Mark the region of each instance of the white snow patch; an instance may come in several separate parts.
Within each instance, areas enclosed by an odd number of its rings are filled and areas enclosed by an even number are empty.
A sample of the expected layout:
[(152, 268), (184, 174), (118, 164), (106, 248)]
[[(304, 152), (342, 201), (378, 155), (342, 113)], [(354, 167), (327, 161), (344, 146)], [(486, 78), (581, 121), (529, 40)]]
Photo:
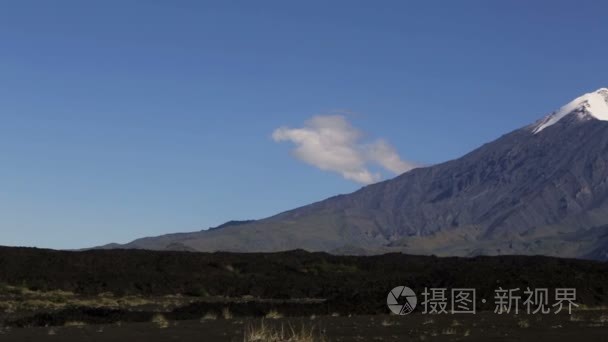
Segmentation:
[(562, 107), (545, 118), (533, 129), (533, 133), (535, 134), (552, 125), (570, 114), (576, 113), (581, 117), (588, 115), (596, 119), (604, 121), (608, 121), (608, 88), (602, 88), (594, 92), (589, 93), (579, 97)]

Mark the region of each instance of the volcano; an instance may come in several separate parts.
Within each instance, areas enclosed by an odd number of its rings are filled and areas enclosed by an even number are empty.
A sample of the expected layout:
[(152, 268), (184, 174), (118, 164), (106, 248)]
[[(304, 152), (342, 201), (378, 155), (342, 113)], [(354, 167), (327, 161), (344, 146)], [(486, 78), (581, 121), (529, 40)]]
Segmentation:
[(603, 88), (579, 97), (534, 123), (507, 134), (457, 159), (432, 166), (414, 169), (389, 180), (367, 186), (351, 194), (337, 196), (257, 221), (232, 222), (215, 229), (139, 239), (124, 245), (111, 244), (105, 248), (134, 248), (166, 250), (264, 252), (298, 249), (345, 254), (373, 254), (391, 252), (445, 256), (501, 255), (506, 254), (544, 255), (608, 260), (608, 89)]

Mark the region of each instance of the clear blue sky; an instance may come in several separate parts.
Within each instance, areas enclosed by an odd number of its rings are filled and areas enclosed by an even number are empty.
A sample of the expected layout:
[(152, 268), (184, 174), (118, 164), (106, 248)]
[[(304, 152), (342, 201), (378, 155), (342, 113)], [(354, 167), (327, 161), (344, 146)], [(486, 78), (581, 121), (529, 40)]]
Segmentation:
[(38, 1), (16, 0), (0, 4), (0, 244), (59, 248), (78, 248), (172, 232), (198, 230), (233, 219), (260, 218), (333, 195), (354, 191), (361, 185), (292, 158), (290, 142), (275, 143), (271, 133), (280, 126), (300, 127), (314, 115), (349, 110), (348, 122), (371, 137), (387, 139), (403, 158), (428, 165), (455, 158), (492, 139), (531, 122), (581, 94), (608, 85), (608, 3), (601, 1), (174, 1)]

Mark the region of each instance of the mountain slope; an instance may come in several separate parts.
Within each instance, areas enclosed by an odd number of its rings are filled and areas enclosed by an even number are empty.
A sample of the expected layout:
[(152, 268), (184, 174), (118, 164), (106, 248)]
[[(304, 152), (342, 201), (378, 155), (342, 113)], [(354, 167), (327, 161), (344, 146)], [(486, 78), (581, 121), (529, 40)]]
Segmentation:
[(533, 124), (505, 135), (460, 158), (430, 167), (414, 169), (393, 179), (365, 187), (351, 194), (334, 197), (262, 220), (205, 231), (137, 240), (121, 247), (157, 249), (174, 249), (177, 242), (182, 249), (204, 251), (274, 251), (300, 248), (341, 253), (372, 253), (395, 251), (423, 254), (452, 255), (505, 254), (540, 254), (603, 259), (608, 250), (608, 121), (608, 88), (579, 97), (555, 112)]

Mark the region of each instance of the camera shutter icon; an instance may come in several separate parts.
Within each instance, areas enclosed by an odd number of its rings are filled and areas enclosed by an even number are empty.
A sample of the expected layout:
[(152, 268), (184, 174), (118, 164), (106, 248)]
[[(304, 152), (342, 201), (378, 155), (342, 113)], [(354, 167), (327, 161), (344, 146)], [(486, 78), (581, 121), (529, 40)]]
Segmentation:
[(414, 291), (408, 287), (404, 286), (398, 286), (390, 291), (387, 297), (387, 305), (390, 310), (395, 314), (400, 315), (406, 315), (412, 312), (415, 308), (417, 304), (417, 297)]

